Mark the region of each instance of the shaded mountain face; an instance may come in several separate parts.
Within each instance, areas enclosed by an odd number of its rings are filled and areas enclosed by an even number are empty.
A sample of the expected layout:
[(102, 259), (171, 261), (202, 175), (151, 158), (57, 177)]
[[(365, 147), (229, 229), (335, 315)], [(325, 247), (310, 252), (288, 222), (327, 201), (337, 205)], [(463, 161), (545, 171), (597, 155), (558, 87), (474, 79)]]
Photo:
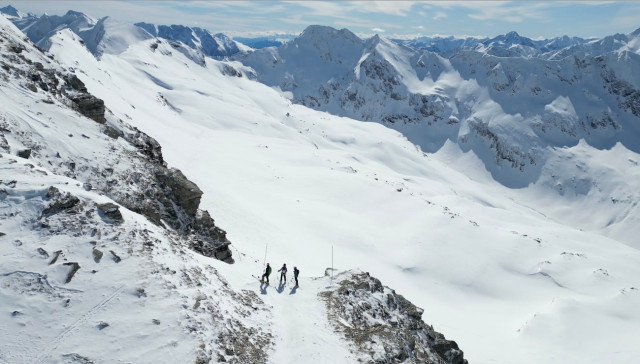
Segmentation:
[(145, 30), (155, 37), (166, 39), (171, 41), (180, 42), (193, 49), (200, 51), (205, 55), (212, 58), (219, 59), (233, 55), (241, 51), (244, 47), (222, 33), (214, 34), (205, 29), (197, 27), (188, 27), (180, 25), (157, 25), (142, 22), (134, 24)]
[[(308, 28), (296, 39), (280, 47), (259, 50), (236, 58), (256, 70), (258, 80), (292, 93), (294, 102), (331, 113), (384, 124), (401, 132), (427, 152), (437, 152), (449, 139), (465, 150), (472, 150), (481, 157), (494, 178), (507, 186), (522, 187), (537, 180), (553, 148), (576, 145), (581, 138), (597, 148), (610, 148), (619, 142), (634, 151), (640, 151), (640, 111), (637, 106), (640, 93), (640, 75), (632, 70), (640, 68), (640, 56), (622, 47), (610, 52), (594, 56), (579, 52), (557, 61), (517, 56), (537, 47), (536, 42), (513, 33), (478, 43), (474, 50), (458, 50), (446, 59), (434, 52), (417, 50), (377, 36), (364, 41), (346, 30), (313, 26)], [(576, 40), (564, 39), (569, 44)]]
[(17, 10), (17, 9), (10, 5), (0, 8), (0, 13), (4, 14), (7, 18), (22, 18), (26, 16), (27, 15), (23, 13)]

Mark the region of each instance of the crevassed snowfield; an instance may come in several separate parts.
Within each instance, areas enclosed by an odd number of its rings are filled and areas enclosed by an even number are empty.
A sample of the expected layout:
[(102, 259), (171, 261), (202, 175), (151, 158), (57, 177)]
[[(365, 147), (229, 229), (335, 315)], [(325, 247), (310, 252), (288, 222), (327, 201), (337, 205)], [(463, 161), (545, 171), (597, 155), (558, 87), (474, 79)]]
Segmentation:
[[(581, 206), (581, 199), (550, 197), (543, 183), (523, 190), (510, 190), (494, 182), (476, 157), (448, 143), (439, 153), (426, 155), (398, 133), (378, 124), (337, 117), (290, 103), (285, 94), (243, 77), (223, 76), (224, 63), (208, 59), (202, 68), (162, 41), (154, 52), (150, 46), (154, 40), (137, 43), (120, 55), (104, 54), (98, 62), (69, 30), (52, 38), (52, 52), (61, 63), (74, 68), (91, 93), (104, 100), (107, 107), (118, 117), (140, 128), (159, 141), (168, 164), (179, 168), (204, 191), (202, 208), (209, 210), (219, 226), (227, 231), (237, 263), (233, 265), (211, 262), (234, 287), (259, 291), (259, 284), (250, 274), (260, 275), (266, 247), (267, 259), (276, 270), (284, 263), (301, 268), (303, 278), (298, 292), (268, 290), (260, 297), (275, 308), (272, 328), (278, 336), (271, 362), (352, 362), (344, 345), (336, 342), (325, 327), (317, 327), (319, 305), (315, 297), (319, 284), (307, 278), (322, 275), (333, 259), (336, 269), (358, 268), (369, 272), (425, 310), (423, 319), (460, 345), (470, 363), (633, 363), (640, 355), (640, 251), (615, 239), (618, 233), (634, 237), (639, 231), (616, 231), (606, 237), (606, 229), (580, 231), (581, 211), (594, 211), (594, 206)], [(618, 145), (611, 151), (598, 151), (583, 143), (566, 150), (567, 157), (556, 161), (557, 172), (576, 167), (571, 158), (576, 155), (591, 162), (593, 170), (605, 170), (603, 166), (628, 170), (630, 179), (640, 176), (640, 168), (627, 160), (638, 160), (638, 156)], [(310, 330), (316, 333), (313, 349), (302, 350), (295, 338)], [(571, 227), (556, 220), (569, 211), (576, 216)], [(608, 190), (625, 181), (609, 180), (602, 174), (600, 181)], [(608, 154), (629, 155), (617, 165)], [(615, 211), (602, 211), (603, 216), (615, 216)]]

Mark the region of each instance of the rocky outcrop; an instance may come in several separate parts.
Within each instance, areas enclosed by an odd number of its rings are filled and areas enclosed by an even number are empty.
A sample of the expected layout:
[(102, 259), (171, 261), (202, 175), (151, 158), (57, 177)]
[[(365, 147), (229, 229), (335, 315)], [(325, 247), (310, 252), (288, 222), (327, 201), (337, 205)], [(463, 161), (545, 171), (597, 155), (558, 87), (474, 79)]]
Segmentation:
[(122, 215), (120, 211), (119, 210), (119, 206), (115, 204), (111, 203), (106, 203), (102, 204), (98, 204), (97, 207), (101, 214), (108, 218), (108, 219), (113, 220), (117, 222), (123, 222), (124, 220)]
[(344, 337), (355, 345), (358, 353), (365, 353), (366, 363), (422, 363), (445, 364), (466, 364), (463, 353), (454, 341), (448, 340), (421, 319), (424, 311), (394, 291), (383, 286), (380, 281), (366, 273), (349, 271), (337, 276), (339, 288), (321, 293), (321, 297), (326, 301), (329, 320), (337, 330), (343, 333)]
[(49, 204), (45, 207), (42, 213), (43, 216), (53, 215), (62, 211), (70, 209), (76, 206), (80, 201), (77, 197), (72, 195), (68, 192), (63, 194), (55, 187), (51, 186), (48, 191), (45, 197), (50, 200)]
[(17, 155), (22, 158), (28, 159), (31, 155), (31, 149), (25, 149), (17, 152)]
[(69, 99), (73, 101), (77, 111), (83, 115), (103, 125), (106, 121), (104, 116), (105, 110), (104, 101), (90, 94), (82, 81), (76, 75), (68, 75), (64, 78), (68, 91)]
[(68, 262), (62, 264), (71, 268), (67, 275), (65, 283), (70, 283), (73, 277), (80, 268), (80, 265), (76, 262)]
[(104, 117), (105, 107), (103, 100), (99, 99), (94, 96), (87, 93), (82, 93), (78, 94), (73, 94), (68, 97), (75, 103), (78, 112), (83, 115), (97, 122), (102, 124), (106, 122)]

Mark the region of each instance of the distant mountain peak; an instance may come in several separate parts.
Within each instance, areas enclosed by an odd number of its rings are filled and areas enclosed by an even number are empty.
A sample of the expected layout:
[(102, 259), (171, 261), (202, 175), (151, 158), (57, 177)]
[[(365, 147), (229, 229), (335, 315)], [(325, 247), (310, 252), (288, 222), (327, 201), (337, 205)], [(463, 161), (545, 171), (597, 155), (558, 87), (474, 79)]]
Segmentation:
[(326, 39), (335, 38), (339, 37), (350, 41), (359, 43), (363, 41), (359, 37), (349, 30), (345, 28), (339, 30), (335, 28), (329, 26), (317, 25), (310, 25), (300, 34), (299, 39), (314, 38)]
[(21, 18), (25, 16), (26, 15), (19, 11), (14, 7), (10, 5), (9, 5), (2, 8), (0, 8), (0, 13), (13, 17)]
[(87, 15), (81, 12), (73, 11), (74, 10), (70, 10), (64, 15), (67, 16), (84, 17), (88, 16)]

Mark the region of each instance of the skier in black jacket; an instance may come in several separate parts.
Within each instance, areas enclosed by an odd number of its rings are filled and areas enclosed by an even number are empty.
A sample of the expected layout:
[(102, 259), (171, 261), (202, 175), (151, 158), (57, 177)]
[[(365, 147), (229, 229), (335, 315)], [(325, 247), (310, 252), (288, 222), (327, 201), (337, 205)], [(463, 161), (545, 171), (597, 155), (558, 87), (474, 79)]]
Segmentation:
[(293, 272), (296, 285), (297, 286), (299, 286), (298, 281), (298, 276), (300, 271), (296, 268), (298, 267), (294, 267), (294, 268)]

